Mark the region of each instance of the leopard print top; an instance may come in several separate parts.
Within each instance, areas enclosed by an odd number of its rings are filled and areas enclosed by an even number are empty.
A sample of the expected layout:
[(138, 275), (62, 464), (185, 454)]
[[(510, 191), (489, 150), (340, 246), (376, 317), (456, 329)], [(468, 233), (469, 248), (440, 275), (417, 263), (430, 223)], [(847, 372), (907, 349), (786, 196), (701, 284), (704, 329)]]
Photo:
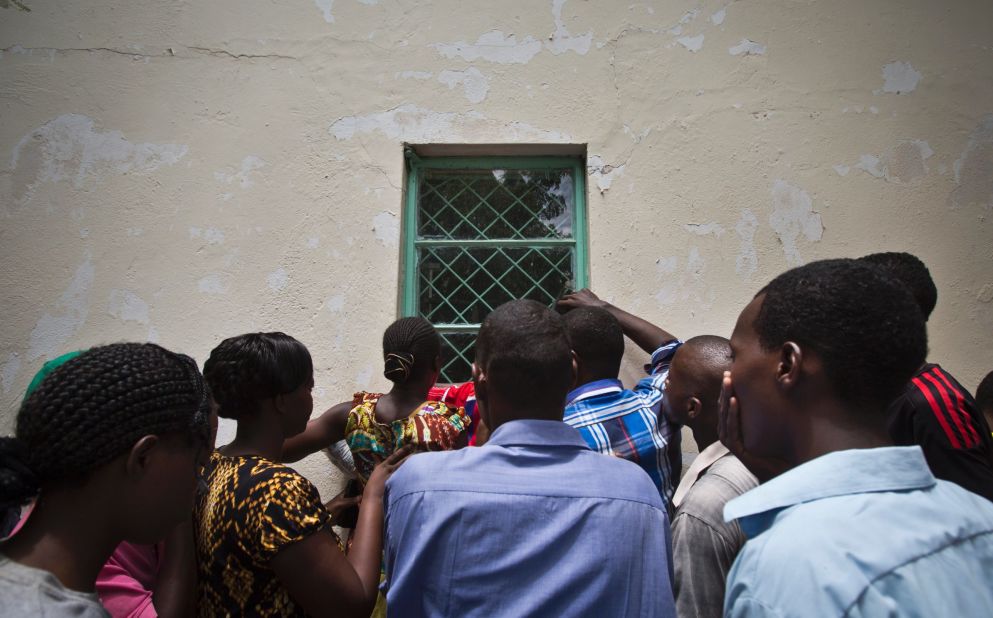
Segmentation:
[(332, 534), (329, 515), (315, 487), (301, 475), (288, 467), (257, 456), (228, 457), (214, 451), (207, 467), (207, 490), (197, 498), (194, 514), (194, 528), (198, 567), (198, 615), (203, 616), (243, 615), (288, 617), (305, 615), (303, 609), (292, 599), (271, 568), (270, 561), (284, 547), (322, 530)]

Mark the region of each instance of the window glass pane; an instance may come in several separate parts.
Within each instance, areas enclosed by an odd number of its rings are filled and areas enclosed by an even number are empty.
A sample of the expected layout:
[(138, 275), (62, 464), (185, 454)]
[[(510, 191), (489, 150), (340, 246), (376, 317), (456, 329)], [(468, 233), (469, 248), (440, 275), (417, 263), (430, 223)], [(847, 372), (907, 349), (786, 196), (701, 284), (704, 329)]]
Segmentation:
[(448, 332), (442, 334), (442, 371), (438, 381), (442, 383), (459, 383), (471, 380), (471, 364), (474, 360), (476, 332)]
[(418, 250), (419, 303), (418, 314), (436, 324), (479, 324), (492, 309), (510, 300), (528, 298), (549, 306), (565, 291), (573, 286), (573, 249), (566, 247), (423, 247)]
[(418, 237), (422, 239), (507, 239), (572, 238), (574, 214), (574, 181), (571, 170), (505, 170), (499, 169), (477, 170), (449, 170), (427, 169), (422, 172), (418, 198)]

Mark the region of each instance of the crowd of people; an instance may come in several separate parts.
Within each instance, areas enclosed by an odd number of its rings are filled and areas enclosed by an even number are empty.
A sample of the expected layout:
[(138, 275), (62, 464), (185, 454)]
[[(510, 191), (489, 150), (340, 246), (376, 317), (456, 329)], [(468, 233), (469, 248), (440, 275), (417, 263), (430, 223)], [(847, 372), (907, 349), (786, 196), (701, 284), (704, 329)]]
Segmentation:
[[(29, 387), (17, 414), (15, 434), (0, 441), (0, 616), (626, 616), (664, 617), (841, 616), (993, 616), (993, 371), (973, 396), (940, 365), (927, 361), (927, 323), (938, 295), (926, 265), (907, 253), (880, 253), (861, 258), (817, 261), (785, 272), (766, 285), (742, 309), (730, 337), (704, 333), (685, 340), (584, 290), (565, 295), (551, 308), (529, 300), (513, 300), (490, 312), (477, 335), (471, 383), (439, 385), (442, 344), (436, 329), (423, 318), (401, 318), (383, 336), (384, 377), (393, 384), (387, 393), (360, 392), (313, 419), (314, 363), (305, 344), (284, 333), (249, 333), (222, 340), (199, 370), (195, 360), (150, 343), (119, 343), (71, 352), (45, 363)], [(287, 464), (323, 450), (348, 479), (346, 490), (325, 504), (313, 484)], [(645, 352), (647, 376), (628, 389), (619, 378), (626, 337)], [(215, 449), (218, 415), (238, 423), (234, 441)], [(681, 428), (688, 427), (700, 451), (683, 472)]]

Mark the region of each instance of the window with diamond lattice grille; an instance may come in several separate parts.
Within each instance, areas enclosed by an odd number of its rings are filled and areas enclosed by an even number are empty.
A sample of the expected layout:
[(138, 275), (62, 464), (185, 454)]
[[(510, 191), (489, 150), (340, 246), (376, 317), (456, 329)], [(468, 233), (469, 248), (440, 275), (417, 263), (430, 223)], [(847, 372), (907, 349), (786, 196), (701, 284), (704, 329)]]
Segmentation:
[(455, 383), (469, 380), (475, 337), (480, 324), (492, 309), (512, 299), (529, 298), (550, 306), (566, 291), (587, 286), (585, 187), (584, 167), (580, 158), (525, 157), (507, 158), (410, 158), (404, 223), (403, 315), (419, 315), (433, 322), (443, 337), (441, 382)]

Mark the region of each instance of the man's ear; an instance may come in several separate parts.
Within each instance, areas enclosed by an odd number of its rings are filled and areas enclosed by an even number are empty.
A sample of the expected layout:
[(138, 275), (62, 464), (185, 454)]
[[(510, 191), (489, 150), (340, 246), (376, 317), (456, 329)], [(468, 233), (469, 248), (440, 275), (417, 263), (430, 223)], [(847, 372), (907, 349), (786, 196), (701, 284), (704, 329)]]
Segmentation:
[(434, 358), (432, 366), (432, 371), (436, 373), (440, 373), (442, 365), (441, 360), (441, 356), (439, 355)]
[(472, 380), (474, 384), (474, 390), (477, 401), (485, 401), (488, 397), (487, 389), (488, 387), (486, 376), (482, 369), (473, 361), (471, 370)]
[(702, 403), (699, 398), (694, 396), (688, 398), (686, 404), (686, 417), (689, 419), (696, 419), (702, 411)]
[(489, 429), (490, 423), (487, 404), (488, 396), (488, 385), (486, 377), (483, 371), (473, 361), (471, 373), (474, 386), (474, 392), (476, 400), (476, 408), (479, 414), (481, 420)]
[(791, 388), (795, 386), (799, 378), (804, 359), (803, 353), (799, 345), (791, 341), (787, 341), (781, 347), (779, 363), (777, 367), (777, 374), (776, 379), (784, 388)]
[(128, 454), (125, 464), (125, 470), (128, 477), (134, 480), (138, 480), (145, 474), (148, 469), (153, 449), (157, 446), (160, 440), (158, 436), (152, 435), (148, 435), (143, 437), (133, 445)]

